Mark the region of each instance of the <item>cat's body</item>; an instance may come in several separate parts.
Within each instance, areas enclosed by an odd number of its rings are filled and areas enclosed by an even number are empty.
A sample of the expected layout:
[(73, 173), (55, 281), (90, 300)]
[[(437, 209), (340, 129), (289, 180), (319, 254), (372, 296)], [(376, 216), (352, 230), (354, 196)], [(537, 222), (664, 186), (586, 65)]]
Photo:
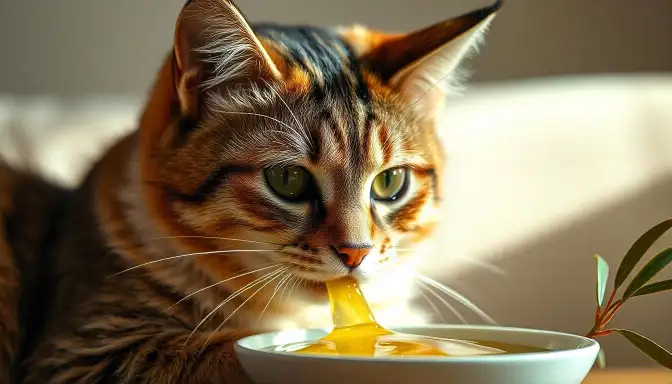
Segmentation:
[(413, 259), (396, 248), (415, 246), (430, 234), (441, 193), (436, 179), (442, 168), (442, 154), (434, 132), (434, 116), (446, 93), (437, 85), (448, 70), (452, 72), (491, 18), (496, 6), (408, 35), (387, 35), (358, 28), (336, 30), (258, 26), (254, 33), (228, 0), (191, 0), (178, 19), (174, 51), (165, 60), (136, 131), (121, 140), (102, 157), (77, 191), (65, 191), (0, 164), (0, 379), (34, 383), (99, 382), (198, 383), (247, 381), (233, 355), (232, 343), (240, 337), (259, 330), (330, 325), (323, 281), (352, 273), (364, 281), (364, 289), (381, 323), (409, 324), (425, 321), (421, 313), (410, 307)]

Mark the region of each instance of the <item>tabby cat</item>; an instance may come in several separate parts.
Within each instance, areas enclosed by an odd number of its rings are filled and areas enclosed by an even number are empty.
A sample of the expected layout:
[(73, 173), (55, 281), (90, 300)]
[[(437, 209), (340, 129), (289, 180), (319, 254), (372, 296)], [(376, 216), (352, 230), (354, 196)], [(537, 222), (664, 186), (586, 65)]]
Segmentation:
[(386, 34), (358, 26), (333, 29), (268, 25), (251, 26), (229, 0), (190, 0), (177, 19), (173, 49), (163, 63), (136, 130), (115, 144), (92, 168), (82, 185), (75, 191), (64, 191), (35, 177), (0, 167), (0, 381), (33, 383), (110, 382), (141, 383), (212, 383), (248, 381), (235, 359), (233, 341), (260, 330), (330, 325), (323, 281), (351, 274), (361, 280), (382, 324), (423, 322), (425, 316), (410, 306), (415, 255), (411, 250), (431, 233), (438, 216), (443, 156), (435, 131), (436, 119), (461, 61), (478, 43), (501, 3), (406, 34)]

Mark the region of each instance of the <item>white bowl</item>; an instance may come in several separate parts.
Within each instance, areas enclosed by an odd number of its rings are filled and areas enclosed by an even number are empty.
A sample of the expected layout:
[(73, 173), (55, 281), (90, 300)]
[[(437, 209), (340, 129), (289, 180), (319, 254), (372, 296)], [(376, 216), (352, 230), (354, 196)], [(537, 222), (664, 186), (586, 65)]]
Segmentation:
[(426, 357), (408, 358), (352, 357), (293, 354), (263, 350), (268, 347), (293, 342), (315, 340), (327, 334), (326, 330), (309, 330), (274, 332), (247, 337), (240, 340), (234, 346), (240, 363), (253, 381), (260, 384), (306, 383), (317, 384), (341, 383), (352, 384), (398, 383), (411, 384), (449, 383), (460, 384), (579, 384), (586, 376), (594, 363), (600, 347), (596, 341), (581, 336), (541, 330), (486, 326), (433, 325), (429, 326), (394, 328), (399, 332), (448, 338), (484, 340), (519, 344), (551, 350), (546, 352), (500, 355), (486, 355), (470, 357)]

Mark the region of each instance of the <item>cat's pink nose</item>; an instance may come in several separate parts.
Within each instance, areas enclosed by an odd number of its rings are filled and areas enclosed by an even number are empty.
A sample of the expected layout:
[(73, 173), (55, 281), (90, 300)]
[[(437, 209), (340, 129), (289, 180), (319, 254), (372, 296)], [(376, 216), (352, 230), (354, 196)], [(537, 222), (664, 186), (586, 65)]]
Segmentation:
[(337, 248), (337, 252), (339, 257), (347, 267), (352, 268), (356, 268), (360, 265), (364, 258), (368, 255), (372, 248), (370, 247), (355, 248), (345, 247)]

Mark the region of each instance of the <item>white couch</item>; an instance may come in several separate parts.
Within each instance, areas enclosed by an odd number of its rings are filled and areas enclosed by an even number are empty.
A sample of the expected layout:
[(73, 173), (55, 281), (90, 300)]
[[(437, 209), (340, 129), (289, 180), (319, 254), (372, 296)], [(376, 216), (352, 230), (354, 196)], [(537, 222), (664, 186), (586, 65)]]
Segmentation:
[[(427, 272), (466, 294), (502, 324), (545, 328), (580, 333), (588, 331), (594, 314), (594, 253), (599, 253), (609, 261), (614, 271), (628, 248), (641, 233), (658, 222), (672, 216), (672, 75), (639, 75), (562, 78), (472, 87), (463, 97), (450, 100), (440, 131), (449, 157), (446, 178), (445, 218), (439, 234), (440, 244), (428, 253), (436, 267)], [(143, 99), (136, 97), (95, 97), (72, 101), (47, 98), (21, 99), (8, 96), (0, 98), (0, 151), (12, 161), (33, 166), (66, 186), (76, 184), (89, 163), (109, 142), (134, 126)], [(672, 316), (672, 292), (637, 299), (627, 305), (615, 321), (617, 326), (631, 327), (672, 349), (672, 332), (667, 324)], [(615, 335), (604, 340), (609, 362), (615, 365), (646, 365), (652, 363)], [(21, 160), (19, 153), (32, 149), (29, 161)], [(672, 235), (664, 237), (657, 249), (672, 242)]]

